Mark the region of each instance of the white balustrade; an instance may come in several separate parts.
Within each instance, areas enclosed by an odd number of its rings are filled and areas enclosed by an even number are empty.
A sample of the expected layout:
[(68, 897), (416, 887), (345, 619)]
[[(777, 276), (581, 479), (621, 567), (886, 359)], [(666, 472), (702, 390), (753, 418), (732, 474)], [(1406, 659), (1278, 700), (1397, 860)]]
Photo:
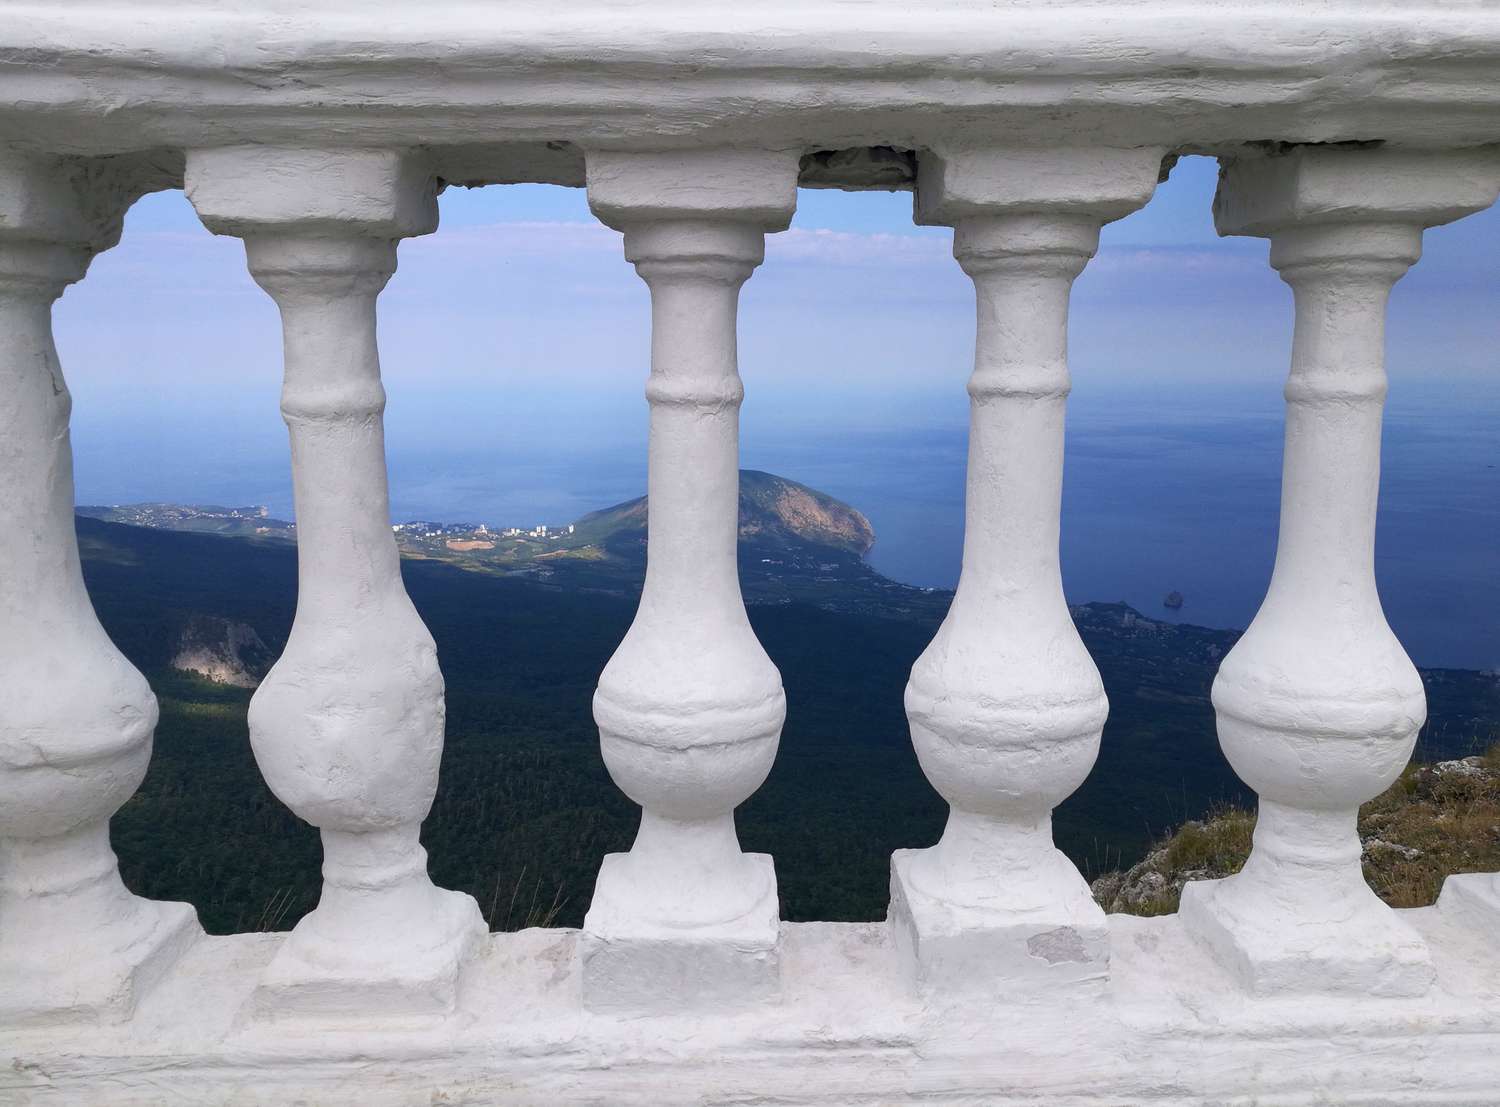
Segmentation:
[(276, 301), (283, 321), (285, 360), (282, 412), (289, 428), (298, 533), (299, 590), (296, 614), (285, 651), (255, 693), (250, 706), (251, 743), (272, 792), (322, 833), (324, 882), (318, 907), (297, 924), (265, 973), (255, 996), (256, 1013), (402, 1017), (446, 1013), (456, 1004), (460, 967), (476, 952), (488, 931), (472, 897), (433, 886), (418, 833), (435, 795), (444, 729), (443, 683), (432, 639), (405, 591), (390, 523), (382, 419), (385, 402), (376, 344), (376, 298), (395, 269), (397, 238), (433, 231), (437, 218), (433, 179), (424, 166), (398, 153), (378, 150), (318, 151), (234, 146), (188, 153), (187, 193), (210, 230), (244, 238), (251, 275)]
[[(1373, 576), (1387, 294), (1420, 253), (1422, 229), (1486, 207), (1500, 188), (1500, 123), (1493, 109), (1500, 15), (1457, 1), (1408, 10), (1338, 0), (1273, 21), (1253, 5), (912, 5), (883, 0), (714, 11), (607, 2), (488, 20), (448, 3), (364, 23), (345, 12), (160, 3), (139, 11), (79, 0), (0, 21), (0, 623), (0, 1100), (38, 1107), (158, 1103), (669, 1102), (1301, 1103), (1488, 1104), (1500, 1082), (1500, 873), (1449, 877), (1436, 910), (1391, 911), (1362, 880), (1356, 812), (1401, 772), (1426, 712), (1421, 681), (1384, 620)], [(606, 768), (642, 814), (633, 847), (605, 858), (583, 928), (490, 935), (472, 898), (433, 886), (418, 834), (434, 798), (443, 741), (443, 685), (433, 641), (406, 595), (389, 518), (375, 307), (402, 238), (435, 230), (438, 182), (583, 184), (650, 291), (648, 572), (635, 620), (601, 676), (593, 706)], [(779, 674), (752, 632), (738, 584), (738, 293), (794, 210), (799, 173), (812, 186), (915, 187), (918, 221), (949, 226), (977, 304), (962, 578), (946, 620), (913, 669), (905, 698), (914, 750), (950, 815), (937, 845), (894, 854), (887, 923), (782, 923), (772, 858), (741, 851), (734, 814), (771, 770), (787, 708)], [(1100, 226), (1146, 203), (1168, 154), (1220, 153), (1219, 232), (1270, 238), (1271, 262), (1295, 292), (1281, 521), (1274, 575), (1259, 614), (1223, 665), (1213, 692), (1222, 749), (1261, 802), (1252, 856), (1237, 876), (1189, 885), (1175, 918), (1106, 917), (1051, 835), (1052, 812), (1093, 769), (1109, 704), (1064, 601), (1058, 559), (1071, 286), (1098, 247)], [(322, 898), (289, 934), (202, 935), (192, 908), (131, 895), (110, 849), (109, 820), (144, 779), (158, 709), (149, 687), (103, 633), (85, 591), (74, 530), (68, 396), (51, 336), (51, 304), (119, 234), (122, 210), (143, 191), (182, 183), (208, 228), (244, 239), (250, 272), (280, 308), (298, 538), (299, 603), (287, 648), (249, 706), (253, 752), (273, 792), (323, 835)]]
[(1072, 622), (1062, 589), (1059, 548), (1065, 405), (1070, 386), (1066, 349), (1070, 287), (1097, 247), (1100, 226), (1145, 204), (1157, 183), (1163, 150), (981, 148), (924, 152), (918, 165), (917, 221), (954, 226), (954, 255), (975, 283), (977, 310), (962, 572), (953, 603), (934, 640), (913, 667), (905, 698), (912, 737), (923, 771), (951, 808), (942, 839), (930, 849), (897, 851), (892, 860), (890, 920), (903, 971), (920, 988), (1001, 990), (1026, 983), (1056, 984), (1103, 977), (1109, 964), (1106, 919), (1077, 868), (1052, 844), (1051, 810), (1080, 785), (1095, 762), (1108, 707), (1100, 677)]
[(69, 433), (71, 402), (52, 336), (52, 305), (68, 285), (82, 277), (94, 254), (117, 242), (124, 208), (143, 189), (127, 170), (95, 171), (63, 160), (8, 154), (0, 162), (0, 1026), (68, 1020), (111, 1021), (130, 1017), (139, 999), (201, 933), (191, 905), (149, 901), (125, 889), (110, 842), (109, 819), (139, 787), (147, 769), (159, 707), (145, 680), (108, 639), (85, 592), (73, 519), (72, 454)]
[(706, 150), (687, 153), (589, 153), (588, 190), (591, 208), (606, 223), (625, 232), (625, 254), (650, 288), (652, 309), (647, 573), (637, 617), (601, 676), (594, 702), (604, 760), (615, 782), (643, 811), (632, 850), (604, 858), (580, 945), (585, 1003), (596, 1009), (724, 1007), (766, 1001), (779, 991), (779, 907), (772, 858), (740, 852), (732, 811), (761, 785), (773, 763), (786, 710), (780, 677), (751, 630), (740, 592), (736, 558), (738, 530), (738, 417), (743, 391), (735, 357), (738, 290), (763, 258), (765, 232), (785, 229), (794, 210), (797, 156), (751, 150)]
[(1499, 164), (1492, 156), (1310, 148), (1275, 157), (1246, 157), (1232, 162), (1221, 178), (1214, 214), (1219, 233), (1270, 237), (1272, 264), (1295, 292), (1295, 324), (1288, 384), (1280, 530), (1273, 576), (1261, 609), (1222, 665), (1212, 691), (1221, 745), (1238, 774), (1261, 798), (1252, 854), (1241, 872), (1227, 879), (1189, 884), (1182, 898), (1182, 922), (1251, 991), (1261, 994), (1301, 992), (1416, 996), (1426, 992), (1435, 976), (1427, 946), (1409, 924), (1379, 900), (1363, 879), (1357, 808), (1384, 790), (1405, 767), (1426, 714), (1423, 682), (1384, 619), (1373, 573), (1382, 412), (1386, 391), (1384, 328), (1388, 292), (1420, 254), (1422, 229), (1482, 209), (1494, 201)]

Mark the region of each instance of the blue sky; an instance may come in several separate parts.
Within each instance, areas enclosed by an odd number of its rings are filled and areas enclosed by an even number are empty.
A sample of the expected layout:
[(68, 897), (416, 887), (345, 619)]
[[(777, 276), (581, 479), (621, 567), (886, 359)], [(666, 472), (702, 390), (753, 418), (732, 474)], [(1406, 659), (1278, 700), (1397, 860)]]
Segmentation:
[[(646, 289), (622, 258), (620, 236), (591, 218), (583, 191), (536, 185), (446, 191), (437, 233), (401, 244), (399, 270), (380, 301), (380, 335), (397, 514), (452, 515), (481, 482), (510, 491), (485, 503), (539, 505), (540, 488), (567, 482), (558, 472), (581, 453), (611, 451), (629, 459), (617, 490), (626, 494), (642, 482), (649, 313)], [(281, 353), (278, 313), (247, 275), (240, 241), (207, 233), (179, 191), (146, 196), (129, 212), (121, 245), (96, 259), (86, 280), (68, 290), (55, 312), (58, 343), (75, 401), (74, 429), (79, 497), (83, 502), (229, 498), (286, 504), (284, 431), (277, 413)], [(739, 328), (746, 454), (777, 439), (964, 426), (973, 336), (972, 286), (951, 258), (951, 232), (912, 225), (909, 194), (802, 191), (792, 230), (769, 237), (766, 262), (745, 287)], [(1291, 294), (1267, 265), (1264, 241), (1216, 238), (1210, 221), (1216, 162), (1182, 159), (1147, 208), (1104, 229), (1100, 252), (1076, 284), (1070, 336), (1076, 403), (1110, 396), (1132, 405), (1193, 408), (1275, 399), (1285, 372), (1291, 320)], [(1427, 232), (1425, 259), (1396, 287), (1388, 336), (1393, 398), (1440, 395), (1451, 380), (1495, 378), (1500, 340), (1500, 210)], [(501, 448), (511, 457), (554, 462), (466, 476), (466, 460)], [(421, 469), (424, 483), (398, 479)]]
[[(645, 288), (621, 257), (619, 236), (591, 219), (582, 190), (513, 185), (444, 193), (438, 233), (402, 244), (399, 271), (381, 300), (381, 349), (394, 423), (415, 435), (477, 433), (501, 420), (513, 435), (549, 438), (561, 424), (624, 440), (639, 436), (638, 400), (649, 349)], [(741, 318), (741, 367), (750, 397), (745, 416), (773, 421), (838, 418), (862, 425), (952, 416), (972, 354), (972, 292), (950, 255), (950, 232), (912, 225), (908, 194), (803, 191), (792, 231), (770, 237), (766, 263), (745, 288)], [(261, 426), (275, 405), (280, 360), (278, 321), (270, 300), (248, 279), (239, 241), (207, 234), (179, 191), (145, 197), (130, 211), (121, 245), (96, 260), (87, 279), (67, 292), (56, 313), (58, 339), (83, 430), (147, 434), (175, 423)], [(1285, 368), (1290, 322), (1290, 294), (1267, 266), (1263, 241), (1215, 237), (1210, 212), (1216, 163), (1184, 158), (1147, 208), (1105, 229), (1101, 251), (1076, 286), (1070, 337), (1077, 388), (1159, 387), (1195, 393), (1229, 384), (1279, 379)], [(1430, 373), (1492, 373), (1500, 345), (1500, 212), (1492, 210), (1427, 234), (1426, 258), (1398, 287), (1392, 306), (1389, 361), (1394, 382), (1419, 387)]]

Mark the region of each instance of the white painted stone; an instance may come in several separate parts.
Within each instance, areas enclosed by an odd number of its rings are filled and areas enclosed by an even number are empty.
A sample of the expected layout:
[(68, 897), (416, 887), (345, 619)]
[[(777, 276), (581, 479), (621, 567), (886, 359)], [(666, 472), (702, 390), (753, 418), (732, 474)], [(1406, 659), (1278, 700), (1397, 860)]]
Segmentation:
[(975, 283), (978, 309), (975, 370), (970, 380), (971, 416), (963, 566), (954, 602), (932, 643), (915, 664), (905, 694), (912, 739), (925, 774), (951, 808), (938, 845), (894, 854), (889, 920), (905, 977), (921, 991), (1006, 990), (1100, 980), (1109, 969), (1106, 920), (1079, 871), (1051, 842), (1051, 810), (1081, 784), (1095, 761), (1108, 708), (1100, 677), (1071, 620), (1062, 588), (1058, 557), (1065, 405), (1070, 385), (1065, 351), (1070, 284), (1097, 249), (1099, 226), (1146, 203), (1157, 181), (1163, 150), (990, 148), (924, 153), (919, 163), (917, 219), (954, 224), (954, 255)]
[(909, 149), (1000, 135), (1015, 143), (1170, 147), (1215, 151), (1263, 140), (1314, 142), (1375, 138), (1427, 148), (1499, 141), (1493, 73), (1500, 67), (1500, 9), (1486, 0), (1266, 0), (1238, 4), (1201, 0), (927, 0), (765, 0), (761, 3), (491, 0), (385, 0), (376, 21), (366, 0), (164, 0), (124, 5), (115, 0), (10, 1), (0, 40), (10, 64), (0, 78), (0, 140), (91, 154), (240, 143), (433, 147), (462, 169), (448, 179), (466, 179), (481, 154), (498, 154), (503, 164), (480, 172), (488, 180), (555, 180), (559, 147), (695, 148), (711, 145), (822, 149), (884, 144)]
[(1385, 621), (1372, 572), (1384, 394), (1384, 320), (1389, 289), (1420, 256), (1422, 227), (1451, 220), (1493, 202), (1500, 164), (1487, 154), (1411, 155), (1381, 150), (1311, 150), (1232, 162), (1222, 177), (1214, 212), (1219, 233), (1270, 236), (1272, 263), (1295, 292), (1296, 316), (1287, 399), (1286, 444), (1277, 558), (1267, 597), (1249, 629), (1224, 660), (1212, 691), (1221, 745), (1237, 772), (1261, 797), (1252, 855), (1240, 873), (1225, 880), (1189, 883), (1182, 896), (1182, 921), (1254, 994), (1319, 993), (1419, 996), (1430, 987), (1434, 973), (1425, 943), (1364, 883), (1356, 824), (1358, 806), (1390, 785), (1407, 762), (1426, 713), (1422, 681)]
[(1054, 146), (983, 146), (928, 150), (921, 153), (915, 199), (916, 222), (956, 226), (961, 220), (986, 216), (1055, 214), (1077, 216), (1085, 222), (1100, 224), (1118, 219), (1145, 205), (1154, 193), (1166, 151), (1157, 147), (1123, 148)]
[(601, 676), (593, 704), (605, 763), (618, 786), (644, 810), (631, 852), (605, 858), (580, 942), (584, 1003), (594, 1010), (718, 1010), (766, 1001), (779, 992), (778, 896), (771, 858), (740, 852), (732, 811), (761, 785), (773, 762), (786, 709), (780, 676), (749, 627), (737, 577), (738, 414), (743, 392), (735, 361), (738, 290), (763, 257), (765, 232), (786, 227), (795, 204), (795, 154), (728, 150), (675, 155), (590, 152), (589, 197), (596, 214), (625, 233), (625, 253), (652, 291), (652, 360), (646, 392), (650, 405), (648, 560), (644, 590), (634, 622)]
[(1481, 932), (1491, 941), (1500, 930), (1500, 874), (1467, 873), (1450, 875), (1444, 881), (1437, 904), (1443, 914), (1459, 924)]
[[(1495, 876), (1451, 877), (1437, 910), (1385, 913), (1360, 886), (1347, 813), (1398, 766), (1422, 708), (1367, 581), (1381, 286), (1415, 254), (1415, 229), (1490, 203), (1500, 172), (1480, 147), (1499, 143), (1500, 8), (1470, 0), (1226, 4), (1115, 0), (911, 4), (905, 0), (693, 5), (610, 1), (386, 4), (375, 21), (356, 0), (120, 3), (10, 4), (0, 29), (0, 288), (0, 873), (0, 1100), (28, 1104), (402, 1104), (443, 1102), (1163, 1104), (1492, 1104), (1500, 1049)], [(601, 687), (601, 738), (615, 779), (646, 807), (636, 849), (607, 860), (587, 930), (482, 937), (472, 902), (431, 888), (415, 837), (436, 773), (442, 699), (430, 642), (401, 593), (386, 523), (372, 306), (398, 237), (433, 227), (428, 181), (585, 183), (597, 211), (626, 234), (654, 296), (652, 576), (637, 625)], [(999, 425), (994, 488), (1046, 544), (1000, 543), (1016, 574), (965, 573), (966, 600), (1003, 612), (957, 659), (987, 674), (993, 651), (1058, 642), (1057, 665), (1023, 652), (1001, 675), (1044, 683), (1024, 699), (932, 701), (929, 769), (940, 789), (1002, 798), (1013, 827), (956, 815), (934, 860), (942, 894), (920, 895), (920, 853), (893, 858), (893, 926), (776, 923), (774, 870), (738, 848), (730, 812), (765, 776), (782, 719), (779, 680), (749, 633), (733, 583), (734, 299), (769, 229), (786, 224), (797, 164), (906, 167), (923, 150), (920, 213), (963, 228), (990, 335), (1017, 353), (976, 378), (976, 425)], [(1159, 150), (1241, 154), (1245, 144), (1377, 140), (1384, 148), (1240, 160), (1220, 198), (1221, 227), (1274, 237), (1276, 261), (1301, 285), (1279, 583), (1217, 691), (1226, 750), (1265, 799), (1256, 856), (1241, 878), (1186, 894), (1186, 918), (1097, 920), (1049, 842), (1046, 813), (1089, 769), (1103, 708), (1089, 665), (1058, 622), (1053, 497), (1065, 372), (1058, 381), (1067, 280), (1093, 249), (1090, 227), (1145, 200)], [(241, 235), (287, 318), (288, 392), (304, 540), (298, 628), (272, 691), (256, 701), (256, 754), (284, 799), (324, 830), (329, 862), (323, 904), (294, 934), (197, 938), (189, 909), (130, 897), (109, 858), (106, 822), (143, 772), (154, 703), (88, 611), (71, 533), (65, 392), (52, 350), (47, 305), (115, 233), (119, 206), (144, 185), (120, 166), (149, 163), (152, 188), (176, 183), (189, 148), (192, 199), (216, 229)], [(315, 1034), (246, 1012), (336, 1015)], [(898, 984), (926, 962), (943, 985), (913, 996)], [(997, 755), (975, 733), (1021, 732), (1047, 724)], [(1006, 463), (1012, 440), (1034, 442), (1045, 465)], [(1091, 987), (1025, 987), (1082, 975)], [(995, 241), (1006, 276), (982, 271)]]
[(1500, 952), (1447, 924), (1440, 911), (1399, 912), (1432, 946), (1439, 982), (1427, 998), (1299, 996), (1248, 1001), (1233, 979), (1184, 933), (1178, 918), (1110, 917), (1112, 969), (1102, 996), (1092, 989), (1052, 988), (1031, 995), (937, 1005), (899, 988), (889, 934), (882, 924), (786, 923), (782, 938), (784, 998), (728, 1015), (694, 1011), (627, 1018), (581, 1012), (577, 931), (551, 929), (492, 935), (471, 968), (457, 1017), (434, 1027), (385, 1029), (354, 1025), (306, 1034), (274, 1022), (238, 1029), (235, 1018), (286, 935), (248, 934), (203, 939), (127, 1025), (0, 1034), (0, 1101), (32, 1107), (288, 1107), (412, 1107), (431, 1104), (608, 1105), (615, 1107), (721, 1104), (758, 1105), (974, 1104), (989, 1107), (1493, 1107), (1500, 1042)]
[(93, 255), (117, 242), (122, 211), (137, 191), (130, 179), (113, 175), (91, 178), (79, 165), (10, 154), (0, 158), (0, 555), (0, 1025), (128, 1019), (139, 1000), (202, 933), (191, 905), (144, 900), (124, 888), (110, 843), (109, 819), (140, 785), (149, 761), (159, 707), (144, 678), (115, 647), (100, 626), (83, 584), (73, 518), (74, 497), (69, 423), (71, 400), (53, 343), (51, 308), (68, 284), (82, 277)]
[(324, 1016), (361, 1020), (445, 1015), (456, 1006), (460, 971), (488, 932), (473, 898), (432, 885), (418, 832), (435, 796), (444, 729), (443, 683), (434, 644), (404, 589), (390, 523), (382, 419), (385, 401), (376, 346), (376, 298), (395, 268), (396, 236), (430, 231), (437, 224), (433, 181), (386, 151), (190, 151), (187, 166), (187, 193), (213, 231), (244, 236), (251, 275), (277, 302), (283, 321), (286, 365), (281, 409), (289, 428), (298, 531), (299, 603), (286, 649), (251, 700), (249, 723), (254, 754), (269, 786), (294, 812), (322, 830), (324, 882), (319, 906), (300, 921), (263, 976), (252, 1000), (258, 1016)]

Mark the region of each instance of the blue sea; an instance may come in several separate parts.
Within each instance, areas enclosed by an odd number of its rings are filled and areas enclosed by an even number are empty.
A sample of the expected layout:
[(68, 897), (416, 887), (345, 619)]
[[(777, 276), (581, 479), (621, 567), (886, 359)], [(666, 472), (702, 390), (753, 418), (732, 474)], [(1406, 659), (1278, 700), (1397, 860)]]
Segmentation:
[[(1154, 619), (1242, 629), (1254, 615), (1271, 575), (1277, 534), (1282, 456), (1283, 409), (1279, 391), (1219, 393), (1192, 403), (1179, 389), (1096, 396), (1075, 389), (1069, 408), (1061, 544), (1064, 586), (1070, 602), (1124, 601)], [(1500, 668), (1500, 380), (1494, 387), (1393, 395), (1386, 421), (1376, 557), (1377, 581), (1388, 620), (1415, 661), (1428, 667)], [(781, 469), (862, 508), (879, 536), (869, 561), (889, 577), (926, 586), (953, 587), (960, 567), (966, 434), (956, 427), (904, 435), (854, 436), (836, 445), (783, 446)], [(1175, 590), (1185, 599), (1180, 610), (1166, 609), (1163, 598)], [(772, 460), (749, 450), (758, 468)]]
[[(1164, 382), (1076, 389), (1070, 402), (1061, 552), (1065, 587), (1071, 602), (1124, 601), (1152, 617), (1216, 627), (1244, 627), (1254, 614), (1271, 572), (1277, 528), (1283, 419), (1279, 382), (1202, 390)], [(1396, 382), (1387, 407), (1376, 572), (1388, 619), (1416, 662), (1428, 666), (1500, 668), (1500, 380), (1454, 378)], [(392, 403), (388, 416), (393, 517), (513, 525), (556, 524), (642, 493), (645, 480), (644, 407), (633, 382), (624, 415), (510, 404), (504, 414), (491, 414), (492, 401), (427, 407)], [(746, 407), (741, 462), (822, 489), (866, 513), (878, 536), (869, 561), (891, 578), (926, 587), (952, 588), (960, 567), (967, 420), (962, 392), (933, 406), (854, 417)], [(284, 434), (273, 410), (248, 430), (197, 419), (181, 426), (124, 427), (81, 405), (75, 435), (80, 503), (156, 501), (269, 505), (281, 517), (292, 513)], [(1164, 608), (1163, 597), (1174, 590), (1185, 598), (1179, 610)]]

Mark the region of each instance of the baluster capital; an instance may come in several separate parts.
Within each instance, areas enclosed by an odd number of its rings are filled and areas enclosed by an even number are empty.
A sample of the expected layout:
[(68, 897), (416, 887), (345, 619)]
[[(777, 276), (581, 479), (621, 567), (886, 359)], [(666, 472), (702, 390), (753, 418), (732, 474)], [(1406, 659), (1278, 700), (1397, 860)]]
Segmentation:
[(254, 280), (283, 307), (303, 302), (307, 297), (314, 308), (325, 306), (329, 299), (343, 300), (371, 297), (380, 292), (396, 270), (395, 241), (358, 235), (329, 236), (303, 233), (303, 231), (256, 233), (245, 240), (248, 267)]
[(89, 160), (7, 151), (0, 155), (0, 242), (46, 242), (99, 251), (118, 242), (125, 210), (138, 194), (123, 176), (101, 166), (106, 159)]
[(587, 189), (590, 208), (601, 221), (615, 229), (629, 232), (643, 224), (673, 221), (702, 224), (739, 223), (763, 233), (787, 229), (795, 209), (799, 151), (737, 148), (708, 148), (684, 150), (638, 151), (591, 150), (587, 155)]
[(151, 160), (137, 156), (88, 159), (25, 153), (11, 150), (0, 154), (0, 289), (28, 288), (55, 299), (68, 284), (81, 279), (94, 255), (114, 246), (119, 240), (125, 211), (142, 193), (170, 184), (170, 172)]
[(991, 145), (929, 149), (919, 155), (914, 204), (915, 219), (918, 224), (955, 226), (970, 218), (1025, 213), (1083, 217), (1099, 225), (1121, 218), (1147, 203), (1161, 177), (1165, 150), (1158, 147), (1120, 148), (1098, 147), (1033, 147)]
[(396, 239), (431, 233), (437, 227), (436, 179), (422, 158), (402, 150), (357, 148), (319, 149), (265, 146), (232, 146), (191, 150), (186, 158), (185, 191), (205, 225), (214, 233), (244, 237), (270, 233), (316, 236), (360, 235), (373, 238)]
[(1223, 165), (1213, 208), (1215, 226), (1220, 236), (1284, 237), (1311, 227), (1330, 227), (1327, 250), (1337, 252), (1342, 247), (1356, 256), (1364, 249), (1378, 248), (1378, 240), (1361, 240), (1357, 235), (1335, 238), (1333, 230), (1371, 224), (1422, 227), (1444, 224), (1493, 205), (1500, 190), (1500, 148), (1439, 151), (1304, 145), (1279, 154), (1239, 156)]
[(755, 224), (736, 221), (670, 218), (659, 221), (630, 222), (624, 234), (625, 259), (635, 265), (640, 276), (652, 287), (665, 282), (706, 282), (739, 286), (764, 259), (764, 231)]
[(995, 214), (965, 216), (954, 223), (953, 255), (966, 273), (977, 280), (986, 274), (1004, 274), (1009, 278), (1060, 278), (1069, 283), (1078, 276), (1097, 250), (1100, 222), (1083, 215), (1021, 212), (1003, 212)]

